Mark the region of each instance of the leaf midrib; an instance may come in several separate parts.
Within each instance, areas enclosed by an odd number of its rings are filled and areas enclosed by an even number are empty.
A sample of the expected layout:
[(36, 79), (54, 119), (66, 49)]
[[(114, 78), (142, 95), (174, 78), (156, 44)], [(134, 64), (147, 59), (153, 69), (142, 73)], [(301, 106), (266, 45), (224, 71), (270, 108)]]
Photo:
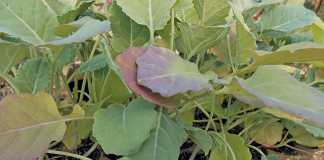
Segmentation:
[[(32, 27), (23, 19), (12, 10), (9, 6), (10, 5), (5, 5), (4, 2), (0, 1), (0, 3), (5, 9), (9, 11), (9, 13), (13, 15), (17, 20), (23, 24), (23, 27), (24, 25), (27, 29), (28, 30), (30, 31), (32, 35), (34, 35), (35, 38), (43, 44), (44, 43), (46, 42), (40, 37), (36, 31), (34, 31)], [(44, 4), (45, 6), (47, 5), (45, 4)]]

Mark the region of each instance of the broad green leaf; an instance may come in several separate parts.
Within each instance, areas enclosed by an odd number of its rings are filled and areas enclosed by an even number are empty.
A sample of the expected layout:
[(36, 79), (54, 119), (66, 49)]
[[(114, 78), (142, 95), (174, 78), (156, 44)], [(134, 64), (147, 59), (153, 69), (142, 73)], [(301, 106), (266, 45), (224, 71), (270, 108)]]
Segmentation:
[(184, 12), (192, 7), (193, 7), (193, 0), (177, 0), (174, 6), (173, 7), (174, 11), (175, 9), (176, 14), (183, 14)]
[(252, 128), (249, 133), (250, 138), (254, 140), (258, 143), (267, 146), (272, 146), (274, 145), (282, 139), (283, 129), (283, 125), (279, 122), (275, 122), (271, 121), (269, 122), (265, 122), (258, 125)]
[(248, 62), (253, 55), (253, 50), (256, 50), (256, 40), (255, 38), (250, 31), (248, 27), (245, 23), (238, 20), (236, 23), (236, 30), (235, 34), (234, 43), (236, 47), (231, 47), (232, 52), (236, 55), (233, 56), (235, 57), (237, 62), (240, 63), (244, 63)]
[(306, 0), (287, 0), (286, 3), (293, 4), (295, 4), (304, 5)]
[(225, 58), (225, 62), (230, 65), (234, 65), (245, 64), (249, 62), (254, 55), (254, 51), (256, 50), (256, 40), (245, 23), (244, 20), (240, 20), (238, 17), (236, 21), (234, 24), (231, 28), (229, 35), (225, 38), (219, 43), (217, 45), (216, 50), (214, 50), (214, 54), (218, 55), (220, 54), (224, 56)]
[[(67, 128), (65, 133), (64, 138), (62, 141), (67, 148), (72, 150), (77, 148), (81, 143), (82, 145), (82, 140), (88, 138), (92, 130), (93, 126), (93, 119), (83, 119), (85, 120), (72, 121), (67, 123)], [(67, 116), (71, 117), (81, 117), (83, 116), (92, 117), (96, 111), (100, 109), (100, 105), (94, 105), (84, 106), (82, 107), (78, 105), (75, 105), (72, 113)]]
[(315, 43), (307, 42), (303, 42), (301, 43), (297, 43), (285, 46), (284, 46), (280, 48), (274, 52), (258, 51), (256, 51), (257, 55), (255, 58), (255, 66), (262, 65), (272, 65), (288, 63), (308, 63), (318, 61), (323, 61), (324, 59), (324, 46)]
[(131, 95), (127, 88), (116, 72), (112, 70), (109, 70), (107, 67), (102, 69), (95, 72), (94, 84), (96, 91), (98, 100), (101, 102), (102, 101), (106, 102), (113, 103), (122, 103), (128, 100), (128, 99)]
[(56, 104), (52, 97), (44, 93), (39, 93), (36, 95), (25, 94), (14, 96), (9, 96), (2, 100), (0, 104), (0, 159), (5, 160), (20, 160), (27, 159), (29, 160), (38, 159), (47, 149), (52, 141), (60, 141), (63, 137), (66, 126), (64, 122), (64, 118), (59, 114)]
[(291, 122), (284, 122), (285, 126), (288, 130), (288, 131), (292, 136), (292, 140), (296, 141), (299, 144), (310, 147), (318, 147), (321, 143), (320, 139), (317, 138), (313, 136), (313, 135), (306, 131), (306, 129), (301, 126), (294, 124)]
[(212, 136), (216, 142), (217, 142), (221, 144), (216, 144), (211, 153), (211, 160), (251, 160), (252, 156), (250, 152), (248, 147), (245, 144), (245, 142), (243, 138), (237, 135), (233, 134), (226, 133), (226, 134), (217, 133), (213, 132)]
[(283, 111), (291, 114), (301, 118), (307, 121), (310, 121), (320, 126), (324, 126), (324, 121), (323, 116), (324, 111), (323, 107), (324, 101), (324, 93), (301, 82), (300, 82), (291, 76), (288, 73), (277, 66), (268, 66), (260, 66), (251, 78), (244, 80), (236, 77), (229, 87), (230, 93), (234, 94), (238, 98), (243, 101), (247, 103), (255, 105), (260, 107), (265, 106)]
[(136, 153), (126, 157), (130, 160), (177, 160), (180, 154), (180, 148), (183, 142), (186, 140), (187, 136), (184, 129), (179, 125), (172, 120), (169, 116), (165, 114), (164, 114), (161, 109), (158, 115), (158, 116), (155, 130), (151, 132), (150, 136), (145, 142), (142, 146), (140, 150)]
[(177, 105), (178, 101), (174, 99), (170, 98), (165, 98), (160, 95), (161, 94), (154, 93), (150, 90), (138, 84), (137, 79), (137, 68), (136, 61), (139, 57), (145, 53), (146, 49), (144, 48), (131, 48), (129, 49), (123, 53), (117, 56), (116, 60), (121, 72), (122, 77), (125, 82), (130, 89), (137, 95), (141, 96), (146, 100), (153, 103), (158, 104), (162, 106), (169, 107), (174, 107)]
[(257, 31), (262, 31), (271, 30), (285, 32), (290, 32), (303, 27), (310, 25), (315, 22), (316, 18), (316, 14), (312, 11), (305, 8), (304, 6), (300, 5), (290, 5), (286, 4), (288, 5), (282, 5), (278, 6), (271, 10), (263, 14), (259, 22), (258, 20), (255, 24), (256, 26), (251, 27)]
[(88, 19), (76, 32), (69, 36), (62, 39), (55, 40), (47, 43), (48, 44), (54, 45), (58, 45), (74, 43), (80, 43), (85, 41), (99, 34), (107, 32), (110, 30), (110, 22), (108, 21), (101, 21), (94, 19)]
[(260, 1), (256, 0), (231, 0), (230, 4), (231, 4), (233, 8), (241, 12), (254, 8), (268, 5), (277, 4), (282, 2), (285, 0), (264, 0)]
[(103, 109), (98, 111), (95, 115), (95, 122), (93, 128), (94, 135), (97, 140), (107, 154), (112, 153), (120, 155), (129, 155), (137, 152), (146, 139), (150, 136), (150, 131), (155, 127), (156, 123), (156, 118), (157, 114), (154, 109), (154, 105), (140, 98), (129, 103), (127, 107), (120, 105), (113, 104), (107, 109)]
[(313, 35), (314, 41), (315, 42), (319, 44), (320, 44), (324, 45), (324, 23), (323, 21), (319, 19), (320, 20), (317, 20), (312, 26), (311, 24), (311, 29), (310, 29)]
[(147, 27), (142, 25), (137, 24), (136, 22), (131, 19), (124, 13), (123, 13), (121, 8), (114, 2), (112, 7), (110, 8), (112, 28), (113, 35), (112, 40), (112, 45), (113, 49), (117, 52), (122, 52), (131, 47), (134, 47), (141, 46), (149, 40), (149, 31)]
[(139, 24), (145, 25), (149, 28), (151, 28), (155, 30), (159, 30), (164, 28), (165, 24), (166, 25), (170, 18), (170, 11), (173, 5), (175, 4), (176, 0), (162, 0), (164, 1), (156, 0), (135, 0), (137, 1), (131, 0), (118, 0), (117, 3), (122, 9), (124, 13), (125, 13), (136, 22)]
[(310, 133), (315, 137), (322, 138), (324, 138), (324, 129), (322, 128), (317, 127), (306, 123), (300, 122), (295, 122), (298, 124), (302, 126)]
[(201, 25), (208, 26), (213, 26), (225, 24), (226, 22), (225, 18), (228, 16), (230, 10), (230, 6), (227, 0), (193, 0), (194, 6), (198, 14), (201, 21)]
[(207, 155), (211, 149), (213, 144), (213, 140), (210, 135), (209, 135), (207, 131), (199, 129), (200, 128), (193, 128), (188, 131), (189, 138), (198, 146), (198, 147), (204, 151), (205, 155)]
[[(67, 11), (63, 14), (58, 17), (58, 21), (62, 24), (64, 24), (72, 22), (79, 16), (83, 13), (93, 4), (94, 0), (84, 0), (79, 3), (77, 7), (72, 7), (74, 8)], [(70, 0), (66, 0), (68, 1)]]
[(43, 91), (49, 88), (50, 84), (50, 77), (51, 65), (48, 60), (49, 59), (43, 58), (39, 58), (35, 59), (30, 59), (25, 62), (17, 72), (16, 77), (14, 77), (13, 82), (16, 87), (19, 91), (20, 92), (35, 93), (39, 91)]
[(45, 0), (26, 0), (22, 1), (18, 0), (0, 0), (0, 32), (3, 32), (15, 37), (22, 39), (22, 40), (35, 45), (40, 45), (55, 38), (54, 32), (54, 28), (58, 25), (57, 17), (57, 13), (53, 6), (54, 5), (59, 5), (60, 2), (57, 0), (51, 0), (51, 3)]
[(183, 93), (189, 91), (199, 91), (205, 89), (209, 89), (211, 86), (208, 81), (215, 77), (210, 78), (209, 76), (200, 73), (196, 64), (183, 60), (180, 56), (176, 55), (173, 51), (163, 48), (151, 46), (146, 49), (145, 53), (138, 58), (136, 62), (138, 67), (137, 72), (137, 79), (138, 83), (149, 88), (154, 92), (158, 93), (165, 97), (170, 97), (180, 93)]
[[(87, 130), (86, 128), (82, 128), (82, 126), (79, 126), (79, 121), (75, 121), (73, 122), (69, 122), (67, 125), (66, 133), (65, 134), (62, 142), (63, 142), (66, 147), (72, 150), (77, 148), (80, 143), (81, 145), (81, 141), (82, 139), (87, 137), (88, 135), (86, 134), (84, 135), (81, 129), (86, 130)], [(81, 116), (79, 117), (85, 116), (85, 112), (81, 106), (77, 105), (75, 105), (71, 114), (68, 115), (71, 116)]]
[(93, 71), (101, 69), (106, 67), (107, 65), (107, 55), (103, 54), (98, 54), (100, 55), (97, 55), (85, 62), (81, 64), (77, 71), (78, 74), (81, 74), (89, 72), (93, 72)]
[(181, 13), (178, 12), (176, 16), (181, 22), (183, 22), (187, 23), (191, 25), (199, 25), (201, 22), (200, 18), (195, 8), (194, 7), (193, 3), (192, 6), (185, 11), (184, 11)]
[(190, 58), (195, 55), (199, 54), (214, 46), (220, 42), (226, 36), (228, 32), (228, 28), (224, 27), (210, 27), (195, 25), (189, 25), (185, 23), (179, 23), (180, 35), (180, 36), (176, 41), (176, 46), (178, 50), (185, 54), (186, 58)]
[(55, 11), (55, 15), (59, 16), (64, 14), (71, 10), (76, 6), (76, 1), (78, 0), (42, 0), (46, 6), (51, 7), (48, 9), (51, 9), (54, 13)]
[(109, 49), (109, 47), (106, 41), (105, 40), (101, 40), (99, 45), (104, 55), (105, 53), (107, 57), (107, 59), (108, 67), (114, 71), (121, 77), (120, 69), (116, 62), (115, 62), (114, 58), (115, 58), (112, 54)]
[(195, 113), (194, 109), (192, 109), (181, 113), (179, 116), (179, 118), (181, 121), (182, 122), (187, 125), (192, 126), (193, 124), (193, 122), (195, 118)]
[(18, 63), (18, 61), (25, 57), (28, 53), (29, 51), (27, 46), (15, 44), (5, 43), (0, 43), (0, 49), (1, 47), (0, 55), (1, 53), (0, 64), (0, 75), (3, 75), (7, 73), (11, 68), (13, 66)]
[(68, 64), (73, 62), (74, 58), (76, 57), (77, 51), (75, 46), (73, 45), (65, 45), (63, 49), (60, 52), (57, 58), (56, 59), (56, 63), (57, 67), (62, 67)]
[(57, 25), (59, 26), (55, 27), (55, 34), (58, 36), (63, 37), (67, 37), (74, 33), (83, 26), (84, 26), (84, 24), (90, 21), (96, 20), (91, 17), (87, 16), (86, 16), (84, 17), (83, 17), (75, 21), (65, 24)]

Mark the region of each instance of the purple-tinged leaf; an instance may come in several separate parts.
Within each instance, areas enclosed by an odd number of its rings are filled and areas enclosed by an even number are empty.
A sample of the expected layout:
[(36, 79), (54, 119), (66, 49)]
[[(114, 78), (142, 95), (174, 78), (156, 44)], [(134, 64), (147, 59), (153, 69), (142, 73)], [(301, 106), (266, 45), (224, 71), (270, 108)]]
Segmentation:
[(154, 93), (150, 90), (149, 89), (139, 85), (137, 82), (137, 72), (136, 59), (146, 51), (146, 49), (144, 48), (129, 48), (127, 51), (117, 57), (116, 60), (119, 66), (124, 80), (128, 87), (137, 95), (141, 96), (148, 101), (162, 106), (168, 107), (172, 107), (176, 106), (177, 102), (172, 99), (169, 99), (165, 98), (158, 94)]
[(136, 60), (138, 68), (137, 73), (137, 79), (138, 83), (144, 86), (150, 88), (154, 92), (158, 93), (165, 97), (170, 97), (180, 93), (183, 93), (189, 91), (198, 91), (211, 88), (209, 80), (211, 80), (210, 76), (204, 75), (200, 73), (197, 66), (193, 63), (184, 60), (179, 56), (168, 49), (151, 46)]

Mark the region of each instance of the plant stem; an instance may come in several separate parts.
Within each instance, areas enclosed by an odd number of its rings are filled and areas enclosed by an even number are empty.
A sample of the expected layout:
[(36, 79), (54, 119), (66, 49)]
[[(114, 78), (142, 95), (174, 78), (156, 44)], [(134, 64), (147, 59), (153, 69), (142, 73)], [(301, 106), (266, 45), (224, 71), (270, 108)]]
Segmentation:
[(16, 87), (12, 81), (10, 81), (10, 79), (7, 75), (1, 74), (0, 73), (0, 78), (1, 78), (9, 84), (11, 88), (14, 88), (12, 89), (16, 92), (14, 93), (19, 93), (19, 91), (17, 87)]
[[(213, 114), (213, 109), (212, 111), (209, 115), (208, 112), (203, 109), (196, 101), (194, 101), (197, 106), (198, 104), (198, 107), (205, 115), (207, 112), (208, 122), (205, 128), (205, 131), (208, 131), (209, 128), (212, 123), (215, 125), (214, 123)], [(200, 149), (198, 146), (195, 146), (195, 147), (189, 159), (190, 160), (194, 160), (194, 159), (198, 153)]]
[[(79, 102), (81, 102), (83, 100), (85, 89), (86, 84), (88, 75), (88, 73), (86, 73), (83, 80), (81, 90), (80, 99), (79, 97)], [(95, 43), (93, 47), (89, 57), (88, 60), (89, 60), (93, 57), (96, 50), (99, 44), (100, 40), (100, 38), (102, 37), (98, 36), (97, 35)]]
[(190, 160), (194, 160), (194, 159), (198, 153), (200, 149), (199, 147), (195, 146), (195, 147), (192, 153), (190, 158), (188, 159)]
[(66, 156), (76, 158), (82, 160), (91, 160), (93, 159), (87, 158), (87, 157), (76, 154), (71, 153), (67, 152), (52, 150), (48, 150), (47, 152), (48, 154), (52, 154)]
[(150, 38), (150, 44), (153, 44), (154, 42), (154, 30), (153, 17), (152, 4), (152, 0), (149, 0), (149, 8), (148, 6), (149, 14), (149, 24)]
[(84, 155), (83, 153), (83, 156), (87, 157), (91, 155), (91, 153), (95, 151), (99, 144), (97, 143), (96, 143), (93, 145), (92, 146)]
[(174, 8), (172, 8), (171, 13), (171, 34), (170, 45), (170, 49), (173, 50), (174, 50), (174, 45), (175, 31), (175, 12)]
[(262, 159), (267, 160), (267, 159), (266, 155), (262, 152), (263, 151), (258, 148), (254, 146), (249, 144), (248, 147), (252, 149), (253, 149), (261, 154), (262, 158)]

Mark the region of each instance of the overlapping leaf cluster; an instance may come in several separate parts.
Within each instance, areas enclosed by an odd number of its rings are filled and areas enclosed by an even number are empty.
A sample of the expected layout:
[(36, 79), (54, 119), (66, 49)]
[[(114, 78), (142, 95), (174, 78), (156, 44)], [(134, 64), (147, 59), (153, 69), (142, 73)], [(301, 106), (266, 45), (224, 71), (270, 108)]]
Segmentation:
[[(250, 160), (252, 156), (250, 150), (256, 150), (264, 159), (267, 155), (253, 144), (258, 144), (272, 150), (284, 146), (289, 146), (293, 141), (296, 146), (319, 147), (323, 146), (324, 130), (324, 95), (322, 86), (323, 80), (324, 42), (324, 23), (314, 12), (304, 7), (300, 1), (289, 0), (127, 0), (101, 1), (89, 0), (0, 0), (0, 77), (10, 85), (16, 94), (6, 97), (0, 104), (0, 160), (18, 160), (49, 159), (50, 154), (62, 154), (78, 158), (87, 158), (98, 144), (102, 150), (101, 158), (106, 154), (120, 155), (122, 160), (161, 160), (194, 159), (197, 153), (212, 160)], [(95, 142), (89, 153), (79, 155), (65, 152), (76, 150), (85, 138)], [(191, 156), (182, 158), (189, 149)], [(184, 149), (185, 144), (193, 144)]]

